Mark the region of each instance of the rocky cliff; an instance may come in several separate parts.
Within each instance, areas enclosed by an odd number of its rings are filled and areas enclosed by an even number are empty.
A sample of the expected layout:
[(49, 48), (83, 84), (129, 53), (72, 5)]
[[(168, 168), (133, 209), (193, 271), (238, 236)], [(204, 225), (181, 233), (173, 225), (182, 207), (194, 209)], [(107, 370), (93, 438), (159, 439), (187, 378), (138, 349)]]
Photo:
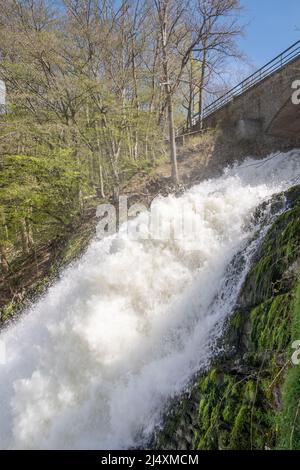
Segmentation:
[[(209, 369), (198, 376), (188, 392), (173, 405), (166, 418), (162, 429), (157, 432), (152, 447), (165, 449), (300, 449), (300, 365), (293, 364), (292, 359), (293, 350), (292, 345), (295, 340), (300, 340), (300, 279), (299, 275), (300, 245), (300, 186), (296, 186), (287, 192), (276, 197), (272, 202), (273, 210), (284, 201), (284, 209), (271, 225), (254, 258), (252, 267), (246, 278), (238, 299), (235, 310), (226, 325), (219, 354)], [(264, 207), (257, 209), (257, 218)]]

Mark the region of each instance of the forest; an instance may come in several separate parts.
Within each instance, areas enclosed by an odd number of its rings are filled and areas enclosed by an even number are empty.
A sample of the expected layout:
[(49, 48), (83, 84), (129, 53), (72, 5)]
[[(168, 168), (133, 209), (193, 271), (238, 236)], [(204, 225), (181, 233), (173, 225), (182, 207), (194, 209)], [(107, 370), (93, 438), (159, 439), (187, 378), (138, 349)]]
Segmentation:
[(182, 2), (178, 0), (79, 0), (52, 1), (48, 0), (0, 0), (0, 79), (5, 83), (7, 99), (0, 116), (0, 245), (2, 274), (8, 273), (11, 260), (21, 255), (25, 255), (58, 236), (72, 231), (74, 222), (84, 215), (86, 208), (118, 196), (124, 183), (139, 171), (148, 172), (160, 162), (170, 158), (173, 185), (179, 184), (176, 150), (176, 133), (179, 126), (190, 126), (195, 116), (201, 117), (203, 106), (224, 92), (228, 83), (218, 80), (227, 60), (242, 58), (235, 41), (244, 31), (239, 21), (240, 5), (239, 0), (202, 0)]

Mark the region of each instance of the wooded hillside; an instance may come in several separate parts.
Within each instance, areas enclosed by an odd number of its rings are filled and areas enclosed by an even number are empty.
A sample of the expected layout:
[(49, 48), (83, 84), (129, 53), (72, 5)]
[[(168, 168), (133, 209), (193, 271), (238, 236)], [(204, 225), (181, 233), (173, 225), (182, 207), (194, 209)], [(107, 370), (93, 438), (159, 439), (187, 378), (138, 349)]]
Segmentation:
[(71, 229), (74, 219), (80, 217), (91, 201), (117, 196), (123, 183), (140, 170), (148, 171), (170, 152), (171, 161), (173, 183), (178, 184), (175, 136), (176, 124), (190, 122), (194, 113), (202, 109), (204, 92), (211, 88), (215, 77), (226, 57), (238, 56), (234, 38), (242, 32), (236, 17), (239, 7), (239, 0), (203, 0), (182, 2), (175, 0), (126, 0), (122, 2), (90, 0), (53, 2), (46, 0), (0, 0), (0, 79), (5, 82), (7, 93), (6, 111), (0, 115), (0, 235), (1, 271), (8, 272), (11, 259)]

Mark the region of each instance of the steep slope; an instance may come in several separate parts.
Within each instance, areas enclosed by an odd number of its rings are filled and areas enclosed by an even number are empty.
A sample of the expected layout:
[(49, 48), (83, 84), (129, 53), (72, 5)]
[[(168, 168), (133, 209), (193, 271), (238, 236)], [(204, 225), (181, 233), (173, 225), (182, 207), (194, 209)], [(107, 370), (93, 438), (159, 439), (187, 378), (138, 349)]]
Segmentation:
[[(300, 449), (300, 366), (292, 364), (291, 358), (294, 350), (290, 347), (294, 341), (300, 339), (300, 280), (299, 276), (300, 234), (300, 186), (296, 186), (284, 194), (286, 201), (286, 209), (271, 226), (255, 256), (254, 264), (247, 276), (240, 293), (235, 311), (228, 322), (222, 342), (222, 352), (207, 371), (198, 378), (190, 391), (175, 404), (166, 421), (162, 431), (157, 433), (154, 446), (166, 449), (264, 449), (274, 448)], [(273, 206), (282, 201), (282, 194), (275, 197)]]

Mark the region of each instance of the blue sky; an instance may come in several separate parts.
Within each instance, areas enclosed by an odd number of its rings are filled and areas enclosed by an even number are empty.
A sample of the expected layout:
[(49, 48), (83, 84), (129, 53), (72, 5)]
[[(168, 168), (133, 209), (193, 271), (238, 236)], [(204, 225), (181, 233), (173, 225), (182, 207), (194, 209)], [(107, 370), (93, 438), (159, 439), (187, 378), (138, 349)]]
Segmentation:
[[(295, 42), (300, 39), (300, 0), (239, 0), (244, 9), (241, 13), (241, 21), (246, 25), (245, 36), (239, 40), (240, 49), (247, 54), (249, 58), (254, 70), (263, 65), (281, 52)], [(59, 5), (62, 0), (52, 0), (54, 4)]]
[(253, 65), (260, 66), (267, 62), (295, 42), (300, 39), (300, 0), (241, 0), (241, 4), (245, 7), (242, 13), (242, 21), (247, 24), (245, 37), (239, 41), (241, 50), (248, 55)]

